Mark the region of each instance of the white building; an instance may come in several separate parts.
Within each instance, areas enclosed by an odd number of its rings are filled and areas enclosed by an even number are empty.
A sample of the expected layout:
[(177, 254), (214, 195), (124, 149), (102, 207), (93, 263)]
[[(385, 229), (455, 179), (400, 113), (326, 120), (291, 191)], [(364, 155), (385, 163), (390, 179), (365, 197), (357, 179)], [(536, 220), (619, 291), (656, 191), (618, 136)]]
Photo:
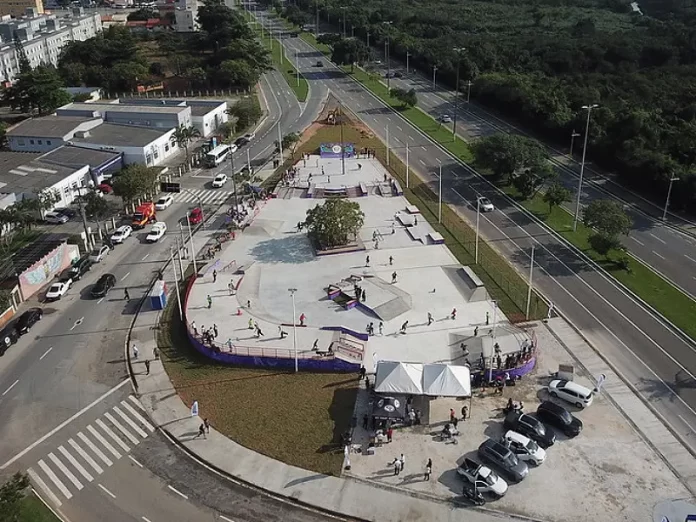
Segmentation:
[(72, 139), (77, 132), (89, 130), (103, 123), (102, 118), (85, 118), (66, 116), (47, 116), (45, 117), (27, 119), (7, 131), (7, 140), (10, 150), (18, 152), (47, 152), (64, 145)]
[(227, 122), (229, 118), (227, 111), (228, 107), (227, 102), (219, 100), (193, 100), (164, 98), (158, 99), (133, 97), (135, 98), (123, 98), (119, 99), (119, 104), (126, 106), (132, 106), (140, 107), (140, 111), (147, 112), (147, 107), (190, 107), (190, 124), (200, 132), (201, 136), (205, 138), (210, 136), (215, 133), (219, 126)]
[(175, 17), (175, 30), (178, 32), (192, 32), (197, 31), (199, 27), (197, 19), (198, 15), (198, 4), (197, 0), (176, 0), (174, 9)]
[(14, 42), (15, 35), (21, 42), (29, 63), (33, 67), (43, 63), (57, 64), (61, 49), (70, 41), (83, 41), (95, 36), (102, 30), (101, 17), (98, 13), (87, 14), (80, 8), (76, 8), (71, 11), (71, 15), (59, 18), (54, 15), (37, 15), (34, 10), (28, 9), (28, 15), (19, 19), (11, 19), (4, 17), (0, 24), (0, 76), (7, 81), (13, 81), (18, 73), (18, 59)]

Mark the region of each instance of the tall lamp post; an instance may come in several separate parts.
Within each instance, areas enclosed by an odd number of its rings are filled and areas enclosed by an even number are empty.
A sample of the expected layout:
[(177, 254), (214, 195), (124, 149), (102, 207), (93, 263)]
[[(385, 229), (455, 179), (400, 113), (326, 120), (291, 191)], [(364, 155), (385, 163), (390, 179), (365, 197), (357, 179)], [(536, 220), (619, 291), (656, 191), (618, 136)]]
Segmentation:
[(574, 140), (575, 138), (580, 136), (580, 133), (578, 133), (573, 129), (571, 136), (570, 145), (569, 156), (572, 160), (573, 156), (573, 152)]
[(662, 219), (664, 222), (667, 218), (668, 209), (672, 190), (674, 181), (677, 181), (681, 178), (674, 176), (672, 176), (669, 181), (669, 186), (663, 213)]
[(293, 329), (293, 344), (295, 364), (295, 373), (299, 372), (298, 371), (298, 353), (297, 348), (296, 325), (296, 315), (295, 294), (298, 290), (295, 288), (289, 288), (288, 290), (291, 294), (293, 314), (293, 323), (292, 321)]
[(346, 37), (346, 10), (349, 8), (346, 6), (341, 6), (340, 8), (343, 12), (343, 30), (342, 32), (344, 40)]
[(459, 93), (460, 71), (460, 64), (461, 52), (466, 49), (463, 47), (455, 47), (453, 49), (457, 55), (456, 75), (455, 96), (455, 101), (453, 123), (453, 137), (456, 138), (457, 123), (458, 109)]
[(479, 233), (480, 211), (480, 197), (477, 193), (476, 219), (476, 228), (475, 251), (475, 264), (478, 264), (479, 254)]
[(433, 65), (433, 79), (432, 83), (433, 89), (434, 91), (436, 88), (436, 73), (438, 69), (437, 65)]
[(408, 76), (409, 72), (409, 67), (410, 61), (409, 61), (411, 54), (407, 49), (406, 56), (406, 73)]
[(473, 83), (471, 80), (468, 80), (467, 83), (467, 99), (466, 101), (468, 105), (470, 102), (471, 87)]
[(367, 57), (367, 61), (370, 62), (371, 60), (370, 38), (370, 33), (368, 30), (366, 33), (366, 37)]
[(587, 110), (587, 117), (582, 158), (576, 202), (576, 206), (573, 226), (573, 230), (576, 231), (579, 218), (583, 179), (588, 139), (591, 110), (600, 106), (597, 104), (592, 104), (581, 107), (583, 110)]
[(442, 163), (438, 158), (439, 168), (439, 180), (438, 203), (438, 223), (442, 223)]
[[(390, 90), (390, 82), (391, 76), (390, 67), (389, 44), (390, 46), (389, 33), (389, 29), (387, 28), (385, 44), (385, 60), (387, 64), (387, 86)], [(393, 21), (384, 21), (383, 24), (387, 26), (391, 26)]]

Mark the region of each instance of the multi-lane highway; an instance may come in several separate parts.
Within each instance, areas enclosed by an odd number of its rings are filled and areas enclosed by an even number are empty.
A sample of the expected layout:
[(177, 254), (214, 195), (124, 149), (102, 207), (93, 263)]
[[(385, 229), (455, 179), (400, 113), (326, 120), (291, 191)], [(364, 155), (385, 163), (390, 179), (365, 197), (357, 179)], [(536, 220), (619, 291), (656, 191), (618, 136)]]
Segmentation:
[[(536, 247), (534, 281), (540, 291), (581, 330), (600, 352), (625, 377), (692, 451), (696, 451), (696, 445), (691, 444), (692, 426), (696, 426), (696, 352), (690, 340), (681, 337), (643, 306), (625, 293), (609, 278), (598, 272), (565, 243), (479, 175), (453, 157), (332, 64), (322, 69), (315, 67), (322, 54), (300, 38), (288, 38), (283, 40), (290, 53), (298, 52), (300, 70), (312, 87), (325, 85), (385, 142), (388, 128), (391, 147), (405, 161), (405, 147), (408, 142), (410, 150), (410, 166), (437, 189), (436, 172), (441, 162), (443, 166), (443, 198), (472, 222), (476, 219), (475, 197), (478, 193), (489, 197), (496, 206), (496, 211), (482, 216), (481, 231), (488, 240), (525, 274), (529, 271), (531, 245)], [(260, 16), (268, 25), (276, 23), (264, 13)]]
[[(148, 422), (130, 390), (123, 354), (126, 337), (139, 301), (154, 276), (168, 259), (179, 230), (179, 222), (189, 209), (202, 203), (205, 215), (212, 215), (232, 195), (231, 186), (212, 190), (210, 183), (218, 172), (230, 170), (229, 163), (216, 168), (197, 171), (180, 179), (182, 190), (168, 209), (158, 213), (158, 219), (167, 222), (169, 233), (155, 245), (143, 241), (148, 229), (136, 232), (72, 287), (66, 296), (54, 304), (33, 303), (44, 308), (44, 318), (0, 359), (0, 441), (0, 480), (17, 471), (28, 471), (35, 486), (73, 522), (98, 520), (217, 520), (221, 514), (249, 515), (245, 520), (275, 520), (285, 512), (286, 518), (319, 520), (296, 508), (275, 506), (255, 493), (217, 478), (216, 495), (189, 482), (191, 477), (203, 474), (188, 458), (172, 450)], [(315, 119), (327, 91), (318, 85), (307, 102), (300, 105), (280, 74), (273, 71), (263, 77), (260, 88), (268, 112), (253, 141), (234, 155), (237, 170), (247, 163), (247, 148), (253, 165), (261, 165), (273, 156), (279, 126), (283, 134), (305, 128)], [(114, 273), (118, 285), (103, 299), (92, 299), (88, 292), (102, 273)], [(131, 301), (124, 299), (124, 288), (129, 290)]]

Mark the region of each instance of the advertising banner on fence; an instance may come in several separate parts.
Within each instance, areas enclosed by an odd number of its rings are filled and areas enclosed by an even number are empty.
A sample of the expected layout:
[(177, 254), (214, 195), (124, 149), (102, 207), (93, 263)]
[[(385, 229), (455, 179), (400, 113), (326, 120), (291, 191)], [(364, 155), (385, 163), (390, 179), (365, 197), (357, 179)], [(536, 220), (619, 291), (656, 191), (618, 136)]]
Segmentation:
[[(342, 147), (340, 143), (324, 143), (320, 145), (320, 154), (321, 158), (341, 158), (341, 153)], [(344, 153), (346, 158), (354, 157), (355, 151), (354, 144), (350, 143), (344, 143), (343, 146)]]

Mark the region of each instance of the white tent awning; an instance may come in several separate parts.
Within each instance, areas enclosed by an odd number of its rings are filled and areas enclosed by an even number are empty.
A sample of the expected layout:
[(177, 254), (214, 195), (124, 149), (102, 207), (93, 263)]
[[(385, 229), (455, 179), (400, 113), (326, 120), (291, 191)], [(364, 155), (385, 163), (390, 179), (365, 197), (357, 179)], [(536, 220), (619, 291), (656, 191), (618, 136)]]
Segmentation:
[(471, 396), (471, 382), (469, 369), (465, 366), (457, 366), (442, 364), (427, 364), (423, 366), (422, 387), (424, 395), (433, 396), (460, 397)]
[(380, 361), (377, 366), (375, 382), (375, 391), (379, 393), (421, 395), (423, 394), (422, 384), (423, 368), (422, 364), (416, 364), (386, 361)]

